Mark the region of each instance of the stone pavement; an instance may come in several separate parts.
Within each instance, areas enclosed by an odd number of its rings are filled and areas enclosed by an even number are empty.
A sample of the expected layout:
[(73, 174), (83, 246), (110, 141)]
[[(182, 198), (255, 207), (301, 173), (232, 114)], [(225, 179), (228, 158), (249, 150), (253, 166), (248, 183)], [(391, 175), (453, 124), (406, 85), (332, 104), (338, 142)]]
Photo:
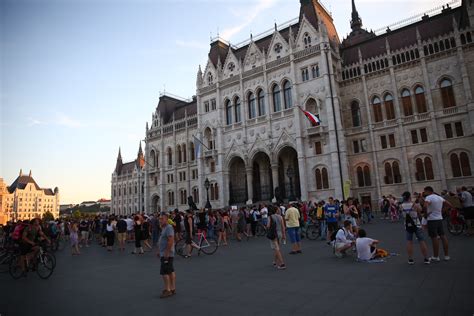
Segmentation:
[(379, 247), (401, 254), (378, 264), (356, 263), (353, 258), (336, 259), (331, 253), (330, 247), (322, 241), (303, 241), (303, 255), (288, 256), (289, 245), (283, 246), (288, 269), (283, 271), (276, 270), (271, 266), (272, 254), (268, 241), (264, 236), (221, 248), (212, 256), (203, 255), (189, 259), (177, 258), (175, 264), (177, 275), (177, 295), (167, 299), (158, 299), (162, 288), (162, 281), (159, 275), (159, 263), (154, 251), (141, 256), (130, 254), (132, 243), (125, 253), (108, 253), (98, 246), (82, 249), (83, 255), (73, 258), (67, 250), (57, 255), (57, 268), (49, 280), (42, 280), (32, 273), (26, 278), (15, 281), (7, 274), (0, 275), (0, 316), (35, 315), (79, 315), (83, 316), (106, 315), (345, 315), (474, 315), (474, 238), (463, 236), (449, 236), (452, 261), (423, 266), (420, 250), (416, 248), (416, 264), (412, 266), (407, 265), (403, 225), (380, 221), (366, 226), (369, 236), (383, 241)]

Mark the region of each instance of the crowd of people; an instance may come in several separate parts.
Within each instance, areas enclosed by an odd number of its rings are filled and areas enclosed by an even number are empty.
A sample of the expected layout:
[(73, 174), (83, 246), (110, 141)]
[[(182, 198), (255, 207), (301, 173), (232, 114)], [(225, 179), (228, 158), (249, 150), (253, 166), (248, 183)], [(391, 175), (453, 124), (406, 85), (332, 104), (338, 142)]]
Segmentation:
[[(369, 200), (362, 203), (352, 198), (342, 201), (329, 197), (327, 201), (271, 204), (264, 204), (215, 210), (196, 210), (161, 212), (150, 214), (135, 214), (128, 216), (105, 215), (79, 219), (68, 218), (42, 222), (36, 218), (30, 223), (21, 222), (9, 223), (3, 228), (4, 242), (18, 242), (24, 255), (32, 251), (35, 238), (45, 237), (53, 242), (59, 237), (70, 243), (71, 255), (81, 255), (81, 248), (88, 248), (91, 242), (95, 241), (110, 252), (116, 249), (121, 252), (125, 251), (127, 242), (134, 243), (133, 255), (141, 255), (155, 247), (159, 248), (157, 255), (161, 258), (161, 271), (165, 284), (162, 296), (167, 297), (176, 294), (174, 282), (175, 278), (173, 263), (174, 251), (174, 244), (184, 238), (188, 246), (185, 258), (191, 257), (192, 241), (196, 234), (205, 234), (206, 238), (215, 238), (220, 246), (228, 246), (231, 239), (239, 242), (256, 236), (258, 228), (264, 229), (273, 251), (273, 265), (280, 270), (287, 269), (281, 247), (288, 237), (291, 244), (290, 255), (302, 254), (301, 241), (305, 227), (310, 223), (319, 227), (319, 238), (331, 245), (335, 256), (341, 259), (353, 251), (359, 260), (368, 261), (384, 255), (385, 251), (378, 249), (379, 240), (367, 237), (367, 231), (360, 226), (372, 223), (374, 216)], [(439, 195), (429, 186), (421, 193), (404, 192), (399, 199), (391, 195), (385, 196), (380, 200), (379, 207), (382, 214), (381, 219), (404, 223), (406, 234), (406, 246), (409, 265), (414, 264), (414, 236), (417, 240), (425, 263), (440, 262), (439, 250), (441, 242), (445, 261), (450, 261), (448, 240), (445, 235), (443, 223), (443, 214), (450, 209), (457, 209), (466, 219), (468, 229), (467, 234), (472, 235), (474, 212), (471, 193), (465, 187), (461, 187), (455, 192), (444, 191)], [(426, 232), (430, 238), (432, 245), (432, 254), (430, 257), (425, 237)]]

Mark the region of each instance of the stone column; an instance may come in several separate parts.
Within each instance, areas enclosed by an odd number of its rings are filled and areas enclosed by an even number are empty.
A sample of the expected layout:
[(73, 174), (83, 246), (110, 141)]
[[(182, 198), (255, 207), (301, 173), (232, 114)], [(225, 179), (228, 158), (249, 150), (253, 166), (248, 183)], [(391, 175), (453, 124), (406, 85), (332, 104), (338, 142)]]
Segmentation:
[(271, 165), (272, 175), (273, 188), (271, 189), (273, 190), (272, 195), (273, 196), (272, 201), (274, 204), (277, 200), (275, 195), (275, 191), (278, 186), (278, 163)]
[(248, 198), (249, 198), (246, 203), (247, 204), (252, 204), (253, 202), (253, 172), (252, 168), (248, 167), (250, 168), (246, 168), (247, 184)]

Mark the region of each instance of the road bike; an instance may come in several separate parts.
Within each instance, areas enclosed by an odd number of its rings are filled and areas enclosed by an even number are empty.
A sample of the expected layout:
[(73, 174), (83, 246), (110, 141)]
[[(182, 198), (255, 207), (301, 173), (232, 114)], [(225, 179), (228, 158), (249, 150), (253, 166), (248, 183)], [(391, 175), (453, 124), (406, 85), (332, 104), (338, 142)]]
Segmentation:
[(29, 260), (24, 256), (25, 263), (24, 264), (25, 270), (22, 269), (21, 263), (22, 257), (20, 254), (16, 254), (11, 260), (9, 266), (9, 272), (13, 279), (18, 279), (26, 275), (29, 270), (36, 271), (36, 272), (40, 278), (45, 279), (49, 278), (52, 274), (55, 268), (56, 262), (54, 256), (50, 253), (44, 250), (40, 244), (39, 250), (36, 256), (36, 259), (34, 263)]
[(302, 227), (301, 232), (302, 237), (305, 237), (309, 239), (310, 240), (316, 240), (320, 235), (320, 227), (319, 222), (311, 220), (305, 227)]
[[(201, 251), (207, 255), (210, 255), (216, 252), (218, 247), (218, 243), (216, 239), (211, 237), (206, 237), (205, 233), (199, 232), (197, 240), (191, 240), (191, 252), (197, 248), (199, 256)], [(177, 254), (183, 257), (188, 257), (188, 246), (185, 239), (180, 239), (175, 245), (175, 250)]]
[(1, 249), (0, 252), (0, 273), (5, 273), (9, 271), (9, 265), (12, 258), (17, 254), (19, 254), (19, 251), (18, 246), (14, 245), (10, 246), (7, 246)]

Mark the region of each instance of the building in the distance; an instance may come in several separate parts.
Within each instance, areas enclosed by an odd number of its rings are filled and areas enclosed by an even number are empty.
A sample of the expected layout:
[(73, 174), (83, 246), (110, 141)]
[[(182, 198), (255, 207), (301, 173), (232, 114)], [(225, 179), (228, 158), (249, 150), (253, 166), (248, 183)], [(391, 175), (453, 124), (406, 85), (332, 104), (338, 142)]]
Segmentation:
[(29, 220), (38, 217), (42, 217), (44, 213), (49, 211), (55, 218), (59, 218), (60, 199), (59, 190), (56, 186), (54, 189), (48, 189), (40, 188), (33, 178), (30, 170), (29, 175), (24, 175), (20, 169), (19, 177), (8, 187), (0, 177), (0, 223), (4, 224), (6, 221)]
[(123, 163), (120, 148), (118, 155), (115, 169), (112, 175), (111, 188), (111, 213), (119, 215), (136, 213), (145, 211), (145, 194), (145, 161), (142, 149), (141, 142), (140, 143), (137, 158), (131, 162)]
[[(473, 126), (474, 122), (474, 1), (454, 2), (453, 7), (444, 6), (376, 32), (366, 31), (353, 0), (352, 5), (351, 33), (341, 41), (330, 14), (317, 0), (300, 0), (300, 11), (297, 19), (234, 46), (219, 37), (212, 41), (206, 67), (197, 71), (196, 98), (187, 101), (167, 94), (161, 96), (150, 125), (146, 124), (146, 158), (145, 201), (147, 210), (187, 208), (187, 196), (192, 196), (201, 207), (205, 204), (208, 192), (213, 207), (288, 199), (319, 200), (334, 196), (340, 199), (352, 196), (362, 201), (376, 202), (383, 195), (419, 191), (429, 184), (437, 190), (452, 189), (463, 184), (472, 185), (474, 178), (471, 170), (474, 152)], [(319, 126), (312, 126), (301, 109), (317, 114), (322, 122)], [(194, 147), (197, 143), (201, 148), (200, 155), (196, 157)], [(380, 1), (381, 11), (385, 5)]]

